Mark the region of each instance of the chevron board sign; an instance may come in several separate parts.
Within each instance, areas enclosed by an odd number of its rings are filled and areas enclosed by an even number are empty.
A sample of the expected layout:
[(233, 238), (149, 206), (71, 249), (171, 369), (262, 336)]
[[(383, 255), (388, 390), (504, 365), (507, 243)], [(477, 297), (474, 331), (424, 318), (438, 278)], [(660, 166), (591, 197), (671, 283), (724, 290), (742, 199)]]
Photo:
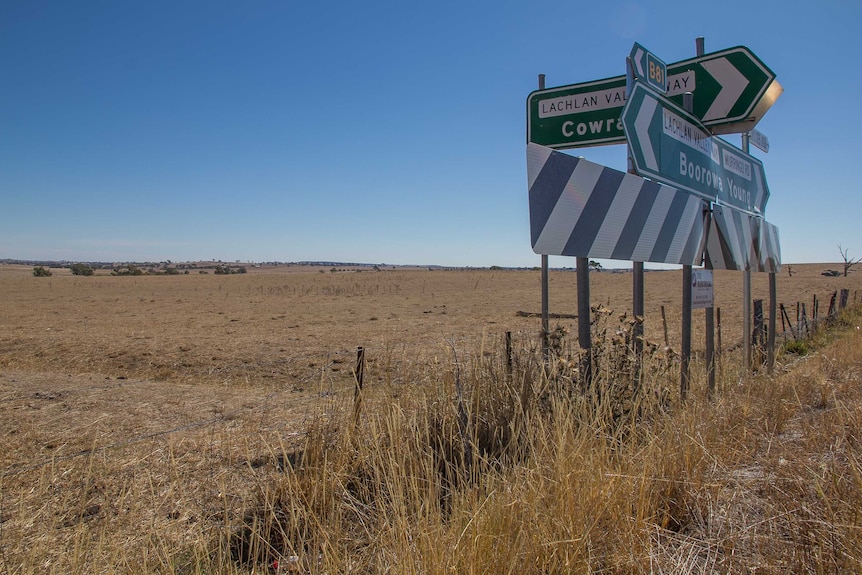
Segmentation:
[(707, 260), (714, 269), (742, 270), (747, 269), (758, 272), (780, 273), (781, 261), (780, 246), (778, 228), (759, 217), (753, 216), (727, 206), (714, 205), (712, 215), (712, 219), (707, 242)]
[[(715, 135), (750, 131), (771, 106), (784, 89), (775, 81), (775, 74), (758, 59), (748, 48), (740, 46), (667, 65), (667, 94), (681, 107), (684, 92), (693, 91), (694, 113)], [(533, 91), (527, 98), (527, 141), (558, 149), (625, 143), (622, 124), (619, 120), (626, 100), (626, 76), (617, 76), (606, 79)]]
[(599, 258), (632, 261), (690, 265), (698, 265), (702, 258), (706, 204), (701, 199), (680, 190), (606, 167), (531, 142), (527, 147), (530, 222), (532, 247), (536, 254)]

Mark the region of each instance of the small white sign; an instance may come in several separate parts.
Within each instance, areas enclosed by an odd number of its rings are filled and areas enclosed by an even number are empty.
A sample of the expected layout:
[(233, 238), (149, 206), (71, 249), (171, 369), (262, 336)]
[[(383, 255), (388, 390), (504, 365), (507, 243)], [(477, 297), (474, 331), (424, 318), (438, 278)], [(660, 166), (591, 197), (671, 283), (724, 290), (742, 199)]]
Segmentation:
[(750, 139), (750, 143), (764, 152), (767, 153), (769, 152), (769, 141), (766, 135), (758, 130), (754, 129), (749, 134)]
[(692, 309), (702, 309), (714, 307), (713, 270), (699, 269), (697, 270), (692, 270)]

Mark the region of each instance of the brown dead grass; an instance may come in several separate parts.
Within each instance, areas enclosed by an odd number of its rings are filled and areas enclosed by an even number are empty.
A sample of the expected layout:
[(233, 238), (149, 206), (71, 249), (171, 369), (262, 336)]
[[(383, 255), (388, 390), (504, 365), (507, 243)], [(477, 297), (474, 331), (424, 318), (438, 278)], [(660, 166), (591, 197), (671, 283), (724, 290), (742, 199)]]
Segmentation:
[[(384, 506), (368, 508), (338, 498), (359, 460), (390, 485), (425, 472), (409, 452), (381, 449), (417, 429), (413, 411), (422, 408), (428, 388), (444, 407), (453, 395), (452, 349), (461, 354), (465, 379), (473, 389), (501, 381), (501, 334), (512, 330), (524, 371), (538, 345), (539, 319), (518, 317), (517, 311), (540, 311), (538, 271), (371, 271), (271, 270), (231, 276), (74, 277), (65, 273), (35, 279), (28, 267), (0, 266), (0, 563), (5, 573), (180, 572), (247, 572), (261, 567), (233, 562), (226, 535), (267, 498), (296, 493), (328, 507), (302, 520), (336, 519), (317, 530), (353, 542), (354, 559), (338, 564), (340, 546), (333, 544), (325, 559), (335, 571), (378, 572), (567, 572), (586, 569), (614, 572), (818, 572), (859, 571), (860, 517), (860, 335), (855, 331), (804, 360), (782, 356), (776, 380), (740, 378), (739, 355), (726, 354), (718, 401), (707, 405), (696, 393), (690, 407), (643, 431), (644, 439), (619, 452), (594, 443), (604, 428), (568, 427), (534, 420), (544, 431), (532, 440), (547, 459), (491, 475), (481, 489), (462, 492), (442, 509), (416, 495), (423, 490), (405, 483), (400, 490), (431, 511), (417, 516)], [(339, 434), (352, 397), (354, 351), (360, 344), (368, 350), (367, 446), (340, 449), (345, 458), (320, 467), (320, 482), (285, 485), (284, 457), (326, 433)], [(646, 338), (661, 341), (660, 305), (667, 307), (672, 347), (677, 347), (681, 273), (649, 272), (646, 277)], [(779, 301), (792, 305), (819, 295), (823, 314), (835, 288), (859, 289), (859, 278), (825, 278), (818, 274), (830, 265), (793, 266), (794, 276), (779, 276)], [(717, 305), (721, 307), (725, 347), (741, 340), (741, 274), (716, 272)], [(631, 274), (592, 275), (593, 300), (621, 313), (629, 308)], [(575, 273), (553, 272), (551, 284), (551, 311), (575, 313)], [(766, 276), (754, 273), (752, 296), (766, 298)], [(674, 388), (674, 370), (650, 389)], [(315, 562), (303, 556), (303, 569), (318, 573)], [(703, 338), (695, 312), (695, 350)], [(576, 334), (576, 320), (553, 320), (561, 324)], [(389, 468), (378, 462), (395, 458), (401, 467)], [(396, 471), (417, 464), (413, 476)]]

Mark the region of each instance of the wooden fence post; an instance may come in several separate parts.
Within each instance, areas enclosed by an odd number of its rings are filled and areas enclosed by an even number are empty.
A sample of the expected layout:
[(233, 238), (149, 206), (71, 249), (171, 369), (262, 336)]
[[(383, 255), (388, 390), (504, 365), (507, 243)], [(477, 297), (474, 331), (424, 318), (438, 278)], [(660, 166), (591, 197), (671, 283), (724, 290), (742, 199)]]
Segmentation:
[(720, 308), (716, 308), (716, 319), (717, 341), (716, 358), (720, 365), (720, 361), (722, 352), (722, 340), (721, 321), (721, 317)]
[(357, 348), (357, 354), (356, 365), (354, 371), (354, 381), (355, 385), (354, 392), (354, 408), (353, 413), (354, 427), (358, 426), (362, 399), (361, 394), (364, 382), (365, 358), (365, 349), (361, 346)]
[(665, 305), (661, 305), (661, 313), (663, 329), (663, 334), (665, 347), (669, 347), (668, 329), (665, 309)]
[(763, 349), (764, 345), (763, 337), (764, 327), (763, 304), (763, 300), (758, 299), (753, 301), (754, 307), (753, 336), (752, 338), (756, 352), (755, 362), (758, 366), (762, 364)]
[(513, 360), (512, 339), (512, 335), (510, 330), (505, 333), (506, 361), (508, 379), (511, 381), (513, 372)]

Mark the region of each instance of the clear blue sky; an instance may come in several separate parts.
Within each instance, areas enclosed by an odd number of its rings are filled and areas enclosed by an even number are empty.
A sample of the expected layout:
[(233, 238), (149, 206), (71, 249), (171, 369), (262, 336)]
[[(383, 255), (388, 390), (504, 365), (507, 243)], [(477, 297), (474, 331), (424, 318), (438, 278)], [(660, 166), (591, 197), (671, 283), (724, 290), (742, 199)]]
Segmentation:
[[(624, 60), (636, 40), (670, 63), (695, 55), (695, 36), (705, 36), (707, 52), (746, 45), (774, 71), (786, 91), (757, 127), (770, 138), (771, 153), (752, 152), (763, 160), (772, 194), (765, 217), (780, 228), (784, 263), (837, 261), (839, 243), (862, 257), (862, 209), (860, 177), (862, 67), (859, 31), (862, 7), (860, 1), (663, 1), (381, 2), (218, 1), (147, 2), (3, 0), (0, 15), (0, 258), (118, 261), (211, 259), (253, 261), (328, 260), (402, 264), (534, 266), (540, 261), (530, 248), (525, 149), (525, 100), (545, 72), (548, 87), (624, 74)], [(624, 145), (576, 151), (597, 163), (625, 170)], [(569, 258), (551, 258), (552, 266), (575, 265)]]

